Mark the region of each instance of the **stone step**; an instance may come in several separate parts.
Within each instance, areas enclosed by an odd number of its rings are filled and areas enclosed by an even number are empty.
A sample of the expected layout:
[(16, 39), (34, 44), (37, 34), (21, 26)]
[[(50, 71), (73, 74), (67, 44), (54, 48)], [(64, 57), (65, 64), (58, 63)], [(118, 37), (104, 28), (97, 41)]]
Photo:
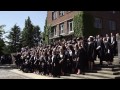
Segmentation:
[(108, 79), (110, 78), (100, 77), (88, 75), (83, 75), (71, 74), (71, 76), (80, 78), (87, 79)]
[(120, 69), (120, 68), (104, 68), (96, 67), (95, 70), (99, 70), (110, 71), (119, 71)]
[(120, 79), (120, 75), (112, 75), (99, 73), (86, 73), (86, 75), (89, 75), (95, 77), (93, 76), (98, 77), (104, 78), (115, 79)]
[(120, 65), (111, 65), (107, 66), (109, 65), (103, 65), (101, 66), (97, 64), (95, 65), (94, 66), (94, 67), (103, 68), (120, 68)]
[(65, 79), (85, 79), (83, 78), (75, 77), (71, 76), (60, 76), (60, 78)]
[(120, 72), (116, 72), (115, 70), (115, 72), (111, 71), (107, 71), (101, 70), (96, 72), (103, 74), (116, 75), (120, 75)]
[(118, 56), (114, 56), (114, 58), (118, 58)]

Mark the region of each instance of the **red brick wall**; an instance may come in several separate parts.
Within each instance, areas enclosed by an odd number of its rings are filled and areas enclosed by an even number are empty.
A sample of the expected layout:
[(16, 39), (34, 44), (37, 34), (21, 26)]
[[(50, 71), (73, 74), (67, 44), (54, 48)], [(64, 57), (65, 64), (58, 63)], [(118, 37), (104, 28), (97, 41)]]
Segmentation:
[[(102, 20), (102, 27), (103, 27), (100, 32), (101, 34), (105, 35), (107, 32), (108, 34), (112, 32), (115, 33), (119, 32), (120, 34), (120, 12), (118, 13), (113, 14), (112, 11), (85, 11), (89, 13), (95, 17), (101, 18)], [(59, 11), (57, 11), (57, 19), (53, 20), (52, 19), (52, 11), (48, 11), (47, 16), (48, 25), (53, 25), (51, 26), (58, 25), (57, 27), (57, 31), (58, 35), (59, 35), (58, 31), (59, 33), (59, 24), (63, 22), (64, 22), (64, 33), (67, 33), (67, 24), (66, 20), (72, 19), (74, 16), (74, 15), (78, 14), (79, 11), (72, 11), (68, 13), (66, 12), (68, 11), (65, 11), (65, 15), (60, 17), (59, 15)], [(109, 30), (109, 20), (112, 20), (116, 22), (117, 24), (117, 29), (118, 30), (114, 31)]]

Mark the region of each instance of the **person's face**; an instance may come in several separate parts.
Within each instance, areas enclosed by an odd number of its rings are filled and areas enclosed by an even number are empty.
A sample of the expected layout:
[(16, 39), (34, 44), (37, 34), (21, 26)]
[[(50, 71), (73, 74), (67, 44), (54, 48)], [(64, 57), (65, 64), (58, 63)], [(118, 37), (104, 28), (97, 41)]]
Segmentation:
[(106, 34), (106, 37), (108, 37), (108, 34)]
[(100, 38), (100, 35), (96, 36), (99, 38)]
[(113, 33), (111, 33), (111, 36), (113, 36)]

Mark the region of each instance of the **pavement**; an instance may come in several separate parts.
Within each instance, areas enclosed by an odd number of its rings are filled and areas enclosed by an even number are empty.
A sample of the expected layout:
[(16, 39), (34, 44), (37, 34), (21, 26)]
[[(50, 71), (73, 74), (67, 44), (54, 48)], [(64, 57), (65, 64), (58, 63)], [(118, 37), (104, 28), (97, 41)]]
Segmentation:
[(16, 73), (11, 72), (8, 70), (4, 69), (0, 69), (0, 79), (30, 79), (30, 78), (23, 75), (20, 75)]
[[(15, 65), (11, 65), (7, 64), (9, 65), (0, 65), (0, 79), (63, 79), (61, 78), (54, 78), (49, 76), (45, 76), (32, 73), (25, 73), (23, 72), (18, 69), (17, 70)], [(115, 65), (120, 65), (119, 63), (120, 61), (120, 59), (116, 58), (116, 60), (115, 58), (113, 64)], [(96, 60), (95, 62), (96, 64), (99, 63), (99, 60)], [(105, 61), (104, 64), (107, 64)]]
[(55, 78), (48, 76), (44, 76), (33, 73), (25, 73), (21, 71), (20, 70), (15, 68), (15, 65), (0, 65), (0, 79), (62, 79), (60, 78)]
[(55, 78), (48, 76), (44, 76), (33, 73), (25, 73), (17, 69), (14, 69), (9, 71), (17, 74), (18, 74), (22, 76), (25, 76), (29, 78), (30, 79), (61, 79), (59, 78)]

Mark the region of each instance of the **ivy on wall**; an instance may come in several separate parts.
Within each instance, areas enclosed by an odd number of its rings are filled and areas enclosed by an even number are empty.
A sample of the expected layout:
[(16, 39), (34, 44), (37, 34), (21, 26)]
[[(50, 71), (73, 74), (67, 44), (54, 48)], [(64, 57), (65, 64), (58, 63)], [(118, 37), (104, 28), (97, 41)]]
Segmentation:
[(51, 33), (51, 26), (47, 26), (45, 32), (45, 44), (49, 44), (50, 41), (49, 36)]
[(77, 37), (85, 36), (86, 37), (92, 35), (94, 36), (95, 35), (100, 31), (94, 27), (94, 17), (88, 13), (83, 11), (81, 11), (76, 15), (74, 16), (73, 23), (74, 32), (74, 36)]
[(79, 37), (83, 36), (83, 29), (82, 31), (83, 27), (83, 12), (82, 10), (79, 14), (78, 12), (78, 15), (75, 15), (73, 19), (73, 23), (74, 35), (75, 37)]

